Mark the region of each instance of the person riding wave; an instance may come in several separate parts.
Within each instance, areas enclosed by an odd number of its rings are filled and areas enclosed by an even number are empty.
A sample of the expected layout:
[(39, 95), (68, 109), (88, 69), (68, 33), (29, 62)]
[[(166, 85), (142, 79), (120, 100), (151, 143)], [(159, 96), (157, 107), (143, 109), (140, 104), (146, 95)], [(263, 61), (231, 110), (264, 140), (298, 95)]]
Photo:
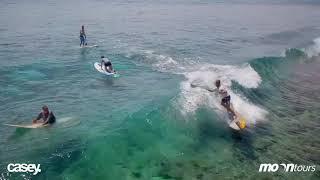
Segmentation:
[(228, 112), (232, 114), (234, 120), (237, 116), (235, 112), (231, 106), (231, 97), (228, 92), (226, 88), (223, 86), (221, 86), (221, 82), (220, 80), (216, 80), (215, 85), (217, 89), (219, 94), (222, 98), (221, 101), (221, 105), (225, 108), (226, 108)]
[(219, 79), (215, 81), (215, 83), (216, 89), (212, 89), (208, 87), (195, 84), (196, 83), (192, 83), (190, 84), (192, 88), (199, 87), (208, 90), (210, 92), (215, 92), (220, 96), (222, 97), (220, 105), (221, 104), (225, 109), (226, 107), (227, 111), (231, 113), (234, 119), (235, 117), (236, 119), (236, 114), (233, 109), (231, 103), (231, 97), (228, 92), (226, 87), (222, 86), (221, 85), (221, 81)]
[(208, 87), (199, 85), (195, 84), (197, 83), (192, 83), (190, 84), (192, 88), (199, 87), (208, 90), (209, 92), (213, 92), (217, 93), (217, 95), (221, 97), (221, 101), (220, 103), (227, 111), (232, 117), (229, 116), (231, 120), (236, 120), (235, 124), (236, 123), (240, 129), (243, 129), (245, 126), (242, 121), (242, 125), (240, 122), (237, 118), (239, 117), (233, 108), (231, 101), (231, 97), (229, 93), (228, 92), (226, 87), (221, 85), (221, 81), (219, 79), (215, 81), (215, 83), (216, 89), (212, 89)]
[(116, 73), (116, 72), (113, 68), (111, 61), (107, 58), (106, 58), (103, 56), (101, 56), (101, 69), (109, 73)]

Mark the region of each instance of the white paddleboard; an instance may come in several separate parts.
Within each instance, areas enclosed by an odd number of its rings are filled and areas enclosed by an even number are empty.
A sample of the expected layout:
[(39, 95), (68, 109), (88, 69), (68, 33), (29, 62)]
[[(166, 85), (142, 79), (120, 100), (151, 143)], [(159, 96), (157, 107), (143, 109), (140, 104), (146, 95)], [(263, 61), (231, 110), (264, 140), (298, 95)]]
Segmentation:
[(22, 125), (8, 124), (4, 124), (4, 125), (13, 127), (24, 128), (39, 128), (49, 126), (47, 125), (43, 125), (43, 123), (35, 123), (33, 124), (26, 125)]
[(120, 76), (116, 73), (110, 73), (106, 71), (101, 68), (101, 63), (97, 62), (95, 62), (94, 65), (95, 69), (101, 73), (106, 75), (109, 76), (114, 77), (118, 77)]
[[(56, 122), (53, 124), (60, 125), (62, 127), (69, 127), (74, 126), (80, 124), (80, 121), (75, 119), (74, 117), (66, 117), (62, 118), (56, 119)], [(2, 124), (4, 125), (12, 127), (23, 128), (30, 128), (28, 129), (40, 128), (50, 126), (50, 124), (43, 125), (43, 123), (35, 123), (33, 124), (24, 124), (26, 125), (20, 124), (21, 125), (15, 124)]]
[(86, 45), (84, 46), (79, 47), (81, 48), (91, 48), (98, 47), (98, 45)]

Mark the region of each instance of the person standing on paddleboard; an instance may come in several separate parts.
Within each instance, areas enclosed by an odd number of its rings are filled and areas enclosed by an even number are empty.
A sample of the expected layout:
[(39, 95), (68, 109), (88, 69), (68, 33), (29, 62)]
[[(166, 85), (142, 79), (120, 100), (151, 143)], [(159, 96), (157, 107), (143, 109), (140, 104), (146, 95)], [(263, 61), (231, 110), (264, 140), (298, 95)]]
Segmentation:
[(86, 36), (84, 28), (84, 25), (82, 25), (82, 27), (80, 31), (80, 37), (79, 35), (80, 39), (80, 47), (83, 46), (87, 45), (86, 44), (85, 42), (86, 40)]
[(221, 105), (226, 108), (228, 112), (232, 113), (232, 117), (233, 116), (235, 120), (236, 118), (236, 114), (232, 108), (231, 107), (231, 97), (228, 93), (227, 89), (225, 87), (221, 86), (221, 82), (220, 80), (216, 80), (215, 84), (219, 94), (222, 98), (221, 101)]
[(49, 110), (48, 106), (44, 105), (42, 108), (42, 112), (40, 112), (36, 119), (33, 120), (32, 123), (43, 123), (43, 125), (49, 124), (53, 124), (54, 123), (56, 119), (52, 111), (49, 111)]

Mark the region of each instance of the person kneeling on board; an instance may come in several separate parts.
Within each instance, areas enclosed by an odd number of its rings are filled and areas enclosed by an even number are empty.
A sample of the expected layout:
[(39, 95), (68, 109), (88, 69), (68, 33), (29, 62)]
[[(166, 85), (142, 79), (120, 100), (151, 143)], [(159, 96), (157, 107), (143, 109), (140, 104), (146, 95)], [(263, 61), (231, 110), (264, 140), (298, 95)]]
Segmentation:
[(113, 68), (111, 61), (103, 56), (101, 56), (101, 69), (104, 70), (109, 73), (116, 73), (114, 69)]
[(54, 123), (56, 119), (52, 111), (49, 111), (49, 110), (48, 106), (44, 105), (42, 108), (42, 112), (40, 112), (36, 119), (33, 120), (32, 123), (43, 123), (43, 125), (52, 124)]
[(225, 87), (221, 86), (221, 82), (220, 80), (216, 80), (215, 84), (217, 88), (219, 94), (222, 98), (221, 101), (221, 105), (225, 108), (226, 108), (229, 114), (230, 112), (234, 120), (235, 119), (237, 118), (236, 114), (232, 108), (231, 107), (231, 97), (228, 93), (228, 92)]

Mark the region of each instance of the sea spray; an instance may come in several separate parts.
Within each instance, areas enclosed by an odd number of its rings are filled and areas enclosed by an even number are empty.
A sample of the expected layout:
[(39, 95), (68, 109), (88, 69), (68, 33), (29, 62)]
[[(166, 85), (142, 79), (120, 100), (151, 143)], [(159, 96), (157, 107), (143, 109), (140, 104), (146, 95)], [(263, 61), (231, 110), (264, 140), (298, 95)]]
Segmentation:
[[(232, 81), (236, 81), (241, 85), (246, 88), (257, 88), (261, 82), (261, 79), (257, 72), (249, 65), (240, 66), (220, 65), (207, 64), (199, 68), (199, 71), (185, 73), (186, 81), (181, 82), (180, 88), (181, 90), (180, 99), (178, 100), (180, 104), (182, 114), (194, 113), (199, 107), (204, 106), (210, 107), (224, 118), (225, 112), (224, 108), (220, 104), (220, 98), (217, 93), (207, 91), (215, 89), (214, 82), (219, 78), (226, 87), (231, 87)], [(267, 111), (256, 105), (255, 105), (241, 95), (236, 93), (230, 88), (228, 88), (231, 96), (231, 101), (236, 110), (240, 113), (246, 118), (249, 123), (255, 123), (258, 121), (264, 120), (267, 113)], [(192, 84), (198, 84), (193, 88)]]

